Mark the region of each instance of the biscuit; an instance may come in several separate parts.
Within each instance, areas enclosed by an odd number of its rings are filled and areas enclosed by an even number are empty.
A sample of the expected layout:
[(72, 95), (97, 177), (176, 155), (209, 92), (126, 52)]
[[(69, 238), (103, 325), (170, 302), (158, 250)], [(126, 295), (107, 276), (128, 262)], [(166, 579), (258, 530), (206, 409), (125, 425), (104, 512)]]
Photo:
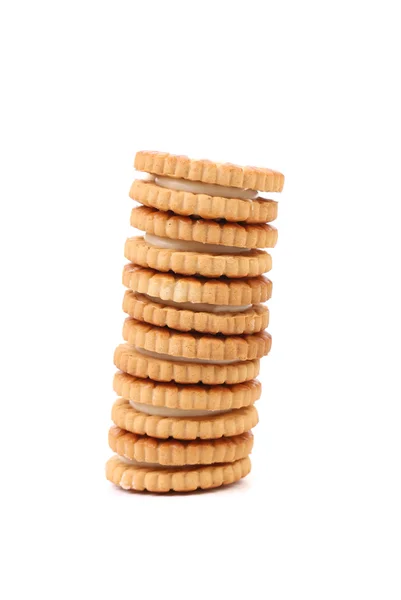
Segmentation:
[(211, 411), (236, 409), (251, 405), (261, 397), (261, 383), (257, 380), (252, 380), (242, 383), (230, 385), (182, 385), (175, 383), (164, 383), (138, 378), (123, 372), (119, 371), (114, 374), (113, 389), (118, 395), (126, 399), (156, 407), (184, 410), (207, 410)]
[(230, 222), (244, 222), (252, 224), (273, 222), (277, 217), (278, 209), (278, 203), (273, 200), (264, 199), (259, 197), (253, 200), (237, 198), (227, 198), (170, 189), (159, 186), (152, 182), (139, 179), (133, 182), (129, 194), (132, 199), (146, 206), (163, 211), (171, 211), (176, 214), (186, 216), (199, 216), (204, 219), (224, 219)]
[(135, 169), (153, 174), (231, 187), (269, 192), (281, 192), (284, 184), (284, 176), (280, 172), (269, 169), (250, 166), (243, 167), (229, 163), (221, 163), (203, 159), (199, 160), (192, 159), (188, 157), (153, 151), (140, 151), (136, 153), (134, 164)]
[(202, 311), (195, 311), (167, 305), (160, 301), (155, 302), (145, 295), (135, 293), (131, 290), (126, 290), (123, 301), (123, 311), (135, 319), (161, 327), (165, 326), (182, 331), (188, 331), (192, 330), (204, 333), (231, 335), (250, 334), (259, 332), (268, 327), (269, 319), (269, 312), (267, 306), (261, 305), (252, 306), (245, 311), (217, 313)]
[(246, 476), (251, 471), (251, 465), (249, 457), (244, 458), (231, 463), (214, 464), (212, 465), (175, 468), (150, 468), (133, 466), (125, 463), (117, 456), (113, 456), (106, 464), (106, 476), (108, 480), (126, 490), (131, 490), (155, 492), (167, 492), (171, 491), (182, 492), (194, 491), (199, 488), (204, 489), (216, 488), (222, 485), (230, 484)]
[(173, 213), (160, 211), (146, 206), (132, 208), (130, 222), (132, 226), (149, 234), (164, 238), (175, 240), (196, 242), (200, 243), (242, 248), (273, 248), (277, 241), (277, 229), (267, 224), (241, 224), (200, 219), (194, 219), (190, 217), (178, 216)]
[(253, 445), (253, 435), (250, 431), (236, 436), (228, 437), (212, 440), (179, 441), (172, 439), (163, 440), (135, 434), (115, 426), (111, 426), (108, 437), (110, 449), (123, 458), (141, 463), (154, 463), (167, 466), (202, 465), (207, 464), (231, 462), (244, 458), (251, 453)]
[(164, 327), (157, 327), (128, 317), (123, 324), (123, 337), (126, 342), (136, 348), (142, 349), (148, 352), (175, 357), (179, 357), (189, 360), (200, 360), (213, 362), (226, 361), (245, 361), (262, 358), (271, 350), (271, 335), (264, 331), (252, 335), (234, 336), (218, 336), (195, 333), (180, 332)]
[(162, 299), (182, 303), (189, 302), (216, 305), (238, 306), (252, 304), (257, 304), (267, 301), (272, 296), (272, 282), (264, 276), (232, 280), (225, 278), (209, 280), (201, 277), (187, 277), (171, 273), (160, 273), (154, 270), (138, 266), (130, 263), (124, 266), (123, 273), (123, 285), (137, 292)]
[(163, 416), (156, 414), (148, 414), (133, 407), (128, 400), (118, 397), (112, 408), (111, 418), (117, 427), (133, 433), (163, 439), (171, 437), (179, 440), (210, 439), (235, 436), (248, 431), (258, 424), (258, 413), (254, 405), (215, 414), (212, 410), (209, 415), (183, 417)]
[(256, 277), (271, 270), (272, 264), (271, 256), (266, 251), (253, 249), (240, 254), (227, 254), (223, 255), (184, 251), (162, 248), (152, 245), (145, 241), (143, 237), (132, 237), (127, 239), (124, 252), (126, 259), (140, 266), (155, 269), (163, 272), (172, 271), (177, 274), (190, 275), (200, 275), (206, 277), (215, 278), (223, 276), (230, 278)]
[(174, 360), (165, 360), (145, 355), (137, 351), (134, 347), (127, 344), (121, 344), (116, 349), (114, 355), (114, 364), (118, 369), (135, 377), (149, 378), (155, 381), (169, 382), (173, 381), (184, 384), (195, 384), (202, 383), (207, 385), (230, 384), (240, 383), (254, 379), (259, 373), (259, 359), (242, 361), (231, 364), (203, 364)]

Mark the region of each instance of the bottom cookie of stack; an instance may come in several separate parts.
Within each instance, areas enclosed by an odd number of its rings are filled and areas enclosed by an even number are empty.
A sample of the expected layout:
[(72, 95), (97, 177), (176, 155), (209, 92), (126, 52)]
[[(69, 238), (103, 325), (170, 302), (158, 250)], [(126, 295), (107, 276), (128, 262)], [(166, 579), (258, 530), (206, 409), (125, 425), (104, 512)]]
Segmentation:
[(253, 404), (260, 396), (260, 383), (256, 380), (234, 385), (208, 386), (191, 386), (174, 383), (158, 383), (133, 377), (125, 373), (118, 372), (114, 380), (115, 391), (124, 397), (117, 399), (112, 411), (113, 426), (109, 433), (109, 445), (116, 454), (106, 464), (106, 475), (109, 480), (124, 489), (157, 492), (177, 491), (182, 492), (213, 488), (232, 483), (247, 475), (251, 468), (249, 456), (253, 445), (253, 435), (249, 430), (258, 423), (258, 414)]
[(251, 468), (249, 456), (253, 443), (253, 436), (251, 432), (229, 438), (223, 438), (216, 440), (208, 440), (181, 442), (173, 439), (160, 440), (146, 436), (139, 436), (113, 426), (109, 433), (109, 445), (117, 454), (108, 461), (106, 467), (107, 479), (126, 490), (130, 489), (139, 491), (162, 492), (176, 491), (181, 492), (193, 491), (199, 488), (204, 489), (214, 488), (237, 481), (248, 474)]

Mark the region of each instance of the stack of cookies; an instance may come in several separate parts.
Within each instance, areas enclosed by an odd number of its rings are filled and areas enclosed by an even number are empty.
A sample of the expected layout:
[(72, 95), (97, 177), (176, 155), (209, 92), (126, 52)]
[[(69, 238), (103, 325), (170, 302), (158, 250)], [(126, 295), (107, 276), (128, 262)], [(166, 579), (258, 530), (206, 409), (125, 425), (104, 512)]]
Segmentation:
[(125, 489), (146, 490), (154, 492), (181, 491), (211, 488), (235, 482), (249, 473), (253, 436), (251, 430), (259, 421), (254, 403), (261, 397), (261, 384), (257, 379), (260, 359), (271, 349), (271, 336), (265, 330), (269, 320), (269, 311), (265, 303), (271, 296), (272, 282), (261, 275), (272, 268), (271, 256), (263, 249), (275, 247), (278, 231), (268, 224), (277, 217), (277, 202), (259, 196), (258, 192), (281, 192), (284, 182), (283, 174), (268, 169), (236, 166), (163, 153), (142, 151), (136, 154), (135, 168), (148, 174), (132, 184), (130, 196), (142, 205), (132, 209), (130, 225), (144, 232), (144, 236), (128, 238), (125, 247), (125, 257), (131, 262), (124, 267), (123, 282), (126, 288), (122, 309), (128, 315), (123, 328), (124, 343), (117, 347), (113, 358), (118, 371), (114, 378), (114, 390), (119, 396), (112, 409), (113, 426), (109, 433), (109, 445), (116, 454), (107, 462), (106, 475), (109, 480)]

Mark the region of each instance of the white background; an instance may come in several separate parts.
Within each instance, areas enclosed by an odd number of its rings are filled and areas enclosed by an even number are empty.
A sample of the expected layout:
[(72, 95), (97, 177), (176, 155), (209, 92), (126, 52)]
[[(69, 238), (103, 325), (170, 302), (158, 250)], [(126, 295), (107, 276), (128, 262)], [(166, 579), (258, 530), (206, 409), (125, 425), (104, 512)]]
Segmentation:
[[(0, 19), (1, 71), (1, 372), (1, 543), (4, 547), (0, 585), (4, 600), (28, 598), (172, 598), (367, 599), (401, 598), (400, 381), (400, 41), (397, 2), (252, 2), (132, 2), (2, 2)], [(273, 253), (274, 297), (270, 303), (273, 352), (262, 364), (263, 397), (259, 402), (252, 475), (237, 486), (214, 492), (169, 497), (123, 493), (104, 480), (104, 464), (110, 453), (107, 446), (114, 347), (121, 341), (123, 248), (132, 204), (127, 194), (134, 175), (132, 164), (136, 150), (153, 149), (274, 168), (286, 173), (286, 185), (279, 204), (279, 243)]]

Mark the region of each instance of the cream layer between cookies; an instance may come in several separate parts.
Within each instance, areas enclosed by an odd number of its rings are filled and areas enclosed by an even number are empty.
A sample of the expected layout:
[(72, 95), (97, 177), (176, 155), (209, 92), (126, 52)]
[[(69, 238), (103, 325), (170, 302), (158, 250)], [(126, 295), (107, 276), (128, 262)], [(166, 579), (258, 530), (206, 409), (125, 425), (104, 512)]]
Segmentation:
[(137, 402), (130, 400), (129, 403), (131, 407), (140, 412), (144, 413), (148, 415), (154, 415), (164, 417), (197, 417), (212, 416), (221, 414), (229, 412), (229, 410), (219, 410), (215, 411), (201, 410), (195, 410), (173, 409), (165, 407), (160, 407)]
[(243, 312), (252, 307), (252, 304), (236, 306), (224, 305), (214, 305), (205, 303), (177, 302), (170, 300), (164, 300), (160, 298), (151, 296), (147, 294), (142, 294), (136, 293), (136, 297), (143, 297), (153, 302), (183, 310), (189, 310), (195, 312), (227, 313), (225, 312), (234, 313)]
[(118, 457), (124, 464), (140, 467), (154, 468), (165, 469), (176, 469), (180, 467), (176, 467), (167, 465), (162, 465), (158, 463), (153, 463), (141, 462), (118, 455)]
[(146, 233), (144, 237), (145, 242), (152, 246), (163, 249), (170, 249), (180, 251), (215, 254), (243, 254), (248, 253), (252, 250), (249, 248), (243, 248), (231, 246), (227, 246), (216, 244), (210, 244), (193, 241), (178, 240), (166, 238), (147, 233)]
[(153, 181), (158, 186), (174, 190), (188, 192), (196, 194), (204, 194), (215, 197), (236, 198), (247, 200), (252, 200), (258, 198), (258, 192), (253, 190), (232, 187), (187, 180), (183, 179), (161, 176), (151, 176), (146, 178), (147, 181)]
[(153, 352), (139, 347), (135, 347), (135, 351), (142, 355), (154, 358), (161, 360), (165, 360), (169, 361), (189, 363), (200, 364), (214, 364), (219, 365), (232, 364), (242, 362), (238, 359), (232, 360), (211, 360), (192, 358), (181, 357), (173, 356), (166, 354)]

